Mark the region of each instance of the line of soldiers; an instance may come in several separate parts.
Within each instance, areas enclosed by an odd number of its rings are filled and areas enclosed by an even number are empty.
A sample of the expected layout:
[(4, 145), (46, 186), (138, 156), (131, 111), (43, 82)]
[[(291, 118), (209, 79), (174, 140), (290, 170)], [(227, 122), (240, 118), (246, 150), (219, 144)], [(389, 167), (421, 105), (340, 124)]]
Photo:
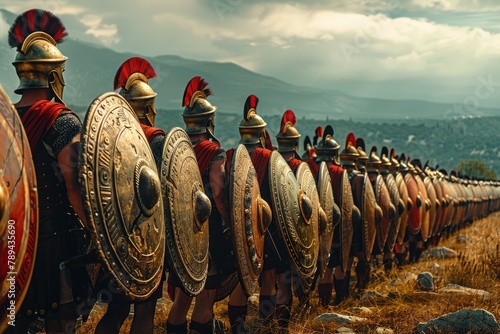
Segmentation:
[[(117, 71), (112, 92), (97, 97), (89, 107), (83, 123), (63, 102), (65, 57), (56, 46), (68, 34), (58, 18), (45, 10), (29, 10), (18, 17), (9, 31), (9, 44), (18, 51), (14, 64), (20, 83), (15, 92), (22, 97), (14, 106), (2, 90), (0, 96), (2, 177), (0, 181), (0, 208), (2, 299), (0, 331), (25, 333), (41, 319), (46, 333), (74, 333), (78, 316), (86, 319), (97, 299), (109, 305), (94, 331), (98, 333), (118, 333), (134, 304), (134, 316), (130, 333), (153, 333), (155, 308), (165, 281), (172, 304), (165, 328), (171, 333), (216, 333), (224, 327), (214, 316), (214, 303), (227, 297), (229, 319), (233, 333), (244, 332), (248, 297), (259, 288), (259, 316), (263, 332), (288, 332), (294, 294), (301, 303), (308, 303), (316, 286), (321, 306), (329, 306), (335, 289), (334, 305), (350, 297), (351, 269), (355, 263), (356, 288), (364, 291), (369, 283), (373, 257), (380, 256), (389, 271), (395, 259), (399, 265), (418, 260), (425, 246), (435, 245), (444, 234), (500, 208), (500, 188), (498, 182), (464, 180), (429, 167), (384, 147), (379, 154), (375, 146), (367, 153), (364, 141), (350, 133), (343, 148), (334, 140), (334, 127), (317, 128), (313, 143), (306, 137), (304, 154), (298, 155), (299, 139), (294, 111), (284, 111), (275, 148), (262, 117), (257, 114), (258, 97), (248, 95), (239, 127), (240, 145), (225, 151), (215, 136), (215, 107), (208, 100), (212, 92), (203, 78), (196, 76), (187, 83), (182, 102), (185, 127), (165, 131), (155, 127), (155, 93), (148, 81), (157, 75), (149, 62), (136, 56), (125, 61)], [(10, 253), (7, 224), (15, 225), (15, 245)], [(10, 275), (15, 275), (15, 297), (8, 294)], [(195, 302), (189, 325), (187, 317), (194, 297)], [(9, 316), (12, 303), (16, 306), (14, 320)]]

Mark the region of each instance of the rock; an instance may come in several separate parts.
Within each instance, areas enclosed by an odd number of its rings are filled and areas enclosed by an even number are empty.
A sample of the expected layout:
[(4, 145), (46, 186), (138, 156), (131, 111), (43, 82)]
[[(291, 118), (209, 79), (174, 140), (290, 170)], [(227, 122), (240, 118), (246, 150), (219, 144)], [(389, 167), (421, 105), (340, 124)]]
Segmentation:
[(382, 327), (377, 327), (375, 333), (378, 334), (392, 334), (395, 332), (391, 329)]
[(462, 234), (461, 234), (457, 236), (456, 242), (459, 243), (468, 243), (473, 239), (470, 237), (466, 236)]
[(463, 333), (480, 334), (489, 333), (494, 334), (500, 332), (500, 326), (493, 315), (489, 312), (483, 309), (465, 309), (453, 313), (447, 314), (431, 320), (426, 323), (420, 323), (414, 328), (414, 333), (423, 334), (440, 332), (445, 333)]
[(248, 299), (248, 300), (252, 306), (257, 307), (258, 309), (259, 303), (259, 296), (254, 294), (255, 295), (250, 296)]
[(421, 272), (417, 277), (417, 284), (420, 290), (425, 291), (433, 291), (435, 288), (433, 275), (429, 272)]
[(354, 322), (359, 322), (367, 320), (364, 318), (354, 316), (350, 316), (334, 313), (325, 313), (316, 317), (314, 321), (319, 322), (335, 322), (341, 324), (350, 324)]
[(439, 290), (439, 292), (446, 293), (452, 293), (464, 295), (470, 295), (488, 298), (492, 296), (493, 295), (489, 292), (483, 290), (470, 288), (455, 284), (450, 283), (445, 287)]
[(444, 247), (438, 247), (431, 249), (427, 250), (424, 254), (426, 257), (442, 259), (448, 258), (452, 258), (457, 256), (457, 252), (451, 249)]
[(417, 275), (412, 273), (405, 273), (403, 280), (404, 283), (407, 283), (414, 280), (417, 280)]
[(376, 300), (382, 300), (387, 298), (387, 297), (375, 291), (366, 291), (361, 297), (361, 299)]
[(349, 328), (345, 327), (341, 327), (336, 330), (336, 333), (349, 334), (355, 334), (355, 332), (354, 332)]
[(368, 307), (351, 307), (347, 309), (346, 312), (353, 314), (362, 315), (369, 315), (373, 313), (373, 311)]
[(444, 268), (437, 263), (433, 263), (430, 268), (432, 270), (437, 271), (435, 272), (440, 272), (444, 271)]

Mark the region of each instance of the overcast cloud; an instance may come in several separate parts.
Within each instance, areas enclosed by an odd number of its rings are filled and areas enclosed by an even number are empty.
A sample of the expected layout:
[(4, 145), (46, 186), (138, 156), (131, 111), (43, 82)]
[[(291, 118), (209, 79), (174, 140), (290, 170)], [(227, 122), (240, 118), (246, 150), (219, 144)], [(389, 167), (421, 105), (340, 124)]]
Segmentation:
[(133, 52), (145, 56), (172, 54), (199, 60), (230, 61), (262, 74), (269, 75), (297, 85), (337, 89), (354, 95), (387, 98), (405, 98), (460, 103), (472, 95), (482, 80), (490, 80), (490, 93), (487, 98), (478, 99), (480, 106), (496, 107), (500, 102), (500, 1), (492, 0), (461, 1), (457, 0), (350, 0), (333, 1), (319, 0), (304, 2), (294, 1), (234, 0), (186, 0), (182, 1), (148, 0), (139, 2), (128, 0), (115, 1), (89, 0), (80, 2), (59, 0), (31, 1), (0, 1), (0, 7), (18, 13), (33, 7), (48, 9), (61, 16), (71, 37), (101, 44), (119, 51)]

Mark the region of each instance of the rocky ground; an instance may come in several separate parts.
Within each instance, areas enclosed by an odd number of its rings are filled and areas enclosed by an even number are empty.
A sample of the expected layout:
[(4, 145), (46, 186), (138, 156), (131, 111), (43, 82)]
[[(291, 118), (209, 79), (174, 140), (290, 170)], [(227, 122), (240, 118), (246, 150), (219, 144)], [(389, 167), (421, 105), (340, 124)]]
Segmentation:
[[(300, 305), (295, 301), (293, 307), (292, 322), (290, 328), (290, 333), (500, 333), (500, 327), (498, 323), (500, 319), (500, 212), (477, 221), (444, 240), (436, 248), (426, 251), (419, 262), (399, 268), (387, 273), (381, 267), (374, 270), (373, 279), (368, 290), (362, 294), (353, 293), (353, 297), (337, 306), (321, 307), (318, 302), (317, 293), (313, 291), (309, 305)], [(164, 296), (159, 302), (155, 318), (155, 333), (165, 333), (166, 319), (171, 302), (165, 291)], [(259, 332), (257, 309), (258, 295), (249, 298), (249, 316), (247, 320), (248, 333)], [(82, 326), (80, 333), (91, 333), (105, 310), (106, 305), (98, 305), (92, 312), (89, 321)], [(228, 325), (226, 300), (216, 305), (216, 316)], [(128, 333), (132, 315), (122, 327), (121, 333)], [(352, 288), (355, 283), (355, 275), (353, 270)]]

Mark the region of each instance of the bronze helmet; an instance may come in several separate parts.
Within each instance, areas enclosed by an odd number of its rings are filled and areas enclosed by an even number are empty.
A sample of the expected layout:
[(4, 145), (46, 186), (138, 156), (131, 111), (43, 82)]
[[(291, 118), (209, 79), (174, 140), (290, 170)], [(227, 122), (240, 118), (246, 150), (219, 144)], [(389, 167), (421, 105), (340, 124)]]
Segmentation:
[(356, 140), (355, 136), (352, 132), (347, 135), (344, 149), (340, 152), (339, 157), (340, 155), (340, 164), (343, 166), (356, 166), (356, 162), (359, 156), (358, 150), (356, 148)]
[(156, 72), (150, 63), (145, 59), (138, 57), (134, 57), (125, 61), (118, 69), (114, 81), (114, 90), (121, 88), (119, 94), (121, 95), (127, 100), (134, 110), (139, 120), (146, 120), (147, 125), (154, 126), (155, 122), (156, 110), (154, 104), (157, 93), (153, 91), (153, 90), (148, 83), (148, 79), (156, 77)]
[(215, 121), (215, 112), (217, 108), (210, 103), (207, 99), (208, 96), (213, 95), (212, 89), (207, 88), (208, 83), (203, 80), (200, 76), (194, 76), (189, 82), (185, 89), (182, 104), (185, 108), (182, 114), (186, 127), (186, 132), (189, 134), (199, 134), (208, 133), (209, 137), (217, 141), (218, 141), (214, 135)]
[(399, 170), (400, 164), (397, 159), (395, 155), (395, 151), (394, 148), (391, 148), (390, 154), (390, 158), (391, 164), (390, 170), (395, 171)]
[(405, 173), (410, 171), (409, 167), (407, 163), (407, 159), (404, 153), (399, 157), (399, 171), (401, 172), (405, 172)]
[(24, 90), (46, 88), (50, 89), (56, 101), (62, 102), (63, 92), (65, 84), (63, 74), (66, 58), (57, 47), (57, 44), (62, 42), (67, 35), (66, 29), (58, 17), (48, 11), (37, 9), (31, 9), (18, 16), (9, 31), (8, 36), (9, 46), (17, 48), (18, 53), (13, 64), (20, 82), (14, 93), (18, 94), (22, 94)]
[(373, 146), (370, 152), (370, 155), (367, 162), (366, 163), (366, 171), (369, 172), (374, 172), (378, 173), (380, 169), (382, 163), (381, 159), (377, 156), (377, 147)]
[(389, 152), (387, 147), (385, 146), (383, 146), (381, 150), (381, 154), (380, 158), (381, 162), (380, 169), (381, 173), (388, 173), (391, 168), (392, 164), (390, 159), (389, 158)]
[(292, 110), (287, 110), (283, 114), (279, 133), (276, 136), (278, 144), (278, 152), (282, 153), (289, 152), (294, 152), (298, 155), (300, 133), (298, 131), (295, 127), (296, 121), (296, 116)]
[(260, 144), (263, 148), (266, 147), (266, 138), (269, 134), (265, 131), (265, 127), (267, 124), (257, 113), (256, 108), (258, 103), (258, 99), (255, 95), (251, 95), (247, 97), (244, 108), (243, 118), (239, 125), (240, 139), (240, 143), (245, 145), (252, 144)]
[(356, 163), (358, 170), (363, 171), (364, 171), (366, 166), (366, 162), (368, 161), (368, 157), (366, 153), (366, 149), (364, 139), (360, 137), (359, 136), (356, 140), (356, 147), (358, 151), (359, 155), (358, 159), (357, 159)]
[(317, 153), (316, 161), (320, 162), (323, 161), (335, 161), (335, 159), (338, 155), (338, 151), (341, 146), (333, 139), (334, 131), (333, 127), (329, 124), (324, 130), (322, 138), (320, 138), (315, 148)]

